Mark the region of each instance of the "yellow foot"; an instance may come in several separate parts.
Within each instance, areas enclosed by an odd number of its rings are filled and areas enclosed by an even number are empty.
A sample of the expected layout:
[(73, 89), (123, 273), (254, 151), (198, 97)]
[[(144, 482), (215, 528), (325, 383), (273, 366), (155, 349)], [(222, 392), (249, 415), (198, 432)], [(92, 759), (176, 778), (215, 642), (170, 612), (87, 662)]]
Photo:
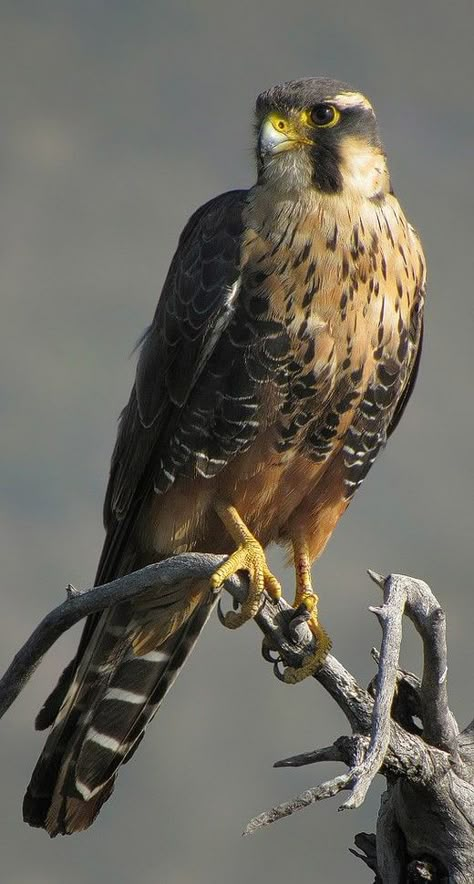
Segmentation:
[(307, 656), (300, 667), (286, 667), (281, 677), (284, 682), (290, 684), (295, 684), (316, 673), (324, 662), (332, 646), (331, 639), (318, 621), (318, 596), (313, 592), (311, 582), (311, 564), (307, 542), (302, 538), (298, 537), (293, 540), (293, 544), (296, 578), (296, 592), (293, 605), (298, 615), (306, 610), (309, 614), (308, 624), (316, 642), (316, 653)]
[(281, 598), (281, 588), (278, 581), (268, 568), (263, 549), (259, 543), (253, 538), (244, 542), (211, 577), (211, 587), (218, 590), (224, 582), (239, 570), (247, 571), (249, 575), (249, 590), (248, 595), (239, 612), (229, 611), (224, 617), (223, 621), (225, 626), (235, 629), (256, 615), (260, 607), (262, 594), (264, 590), (275, 600)]
[(302, 598), (301, 603), (311, 612), (308, 622), (309, 627), (316, 641), (316, 649), (315, 653), (309, 655), (304, 658), (301, 666), (297, 668), (293, 667), (286, 667), (283, 672), (282, 679), (286, 684), (295, 684), (302, 681), (308, 677), (314, 675), (322, 666), (332, 646), (332, 642), (329, 636), (321, 625), (319, 624), (317, 616), (317, 597), (314, 593), (309, 593)]
[(214, 590), (220, 588), (224, 582), (239, 570), (247, 571), (249, 575), (249, 590), (248, 595), (239, 612), (231, 611), (227, 613), (223, 619), (224, 625), (230, 628), (235, 629), (257, 614), (260, 606), (262, 594), (265, 590), (275, 601), (281, 597), (281, 586), (269, 569), (267, 565), (263, 548), (250, 532), (234, 507), (224, 504), (217, 504), (216, 510), (233, 539), (239, 544), (237, 549), (211, 577), (211, 586)]

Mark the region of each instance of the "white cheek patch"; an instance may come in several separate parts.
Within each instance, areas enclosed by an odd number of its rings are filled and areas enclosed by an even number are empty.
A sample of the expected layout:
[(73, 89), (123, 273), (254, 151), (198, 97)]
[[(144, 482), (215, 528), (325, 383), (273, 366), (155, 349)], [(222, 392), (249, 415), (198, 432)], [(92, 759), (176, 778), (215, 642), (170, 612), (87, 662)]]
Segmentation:
[(380, 152), (375, 150), (369, 145), (356, 139), (348, 139), (343, 149), (343, 155), (341, 169), (345, 185), (365, 196), (369, 197), (374, 195), (384, 188), (387, 171), (384, 157)]

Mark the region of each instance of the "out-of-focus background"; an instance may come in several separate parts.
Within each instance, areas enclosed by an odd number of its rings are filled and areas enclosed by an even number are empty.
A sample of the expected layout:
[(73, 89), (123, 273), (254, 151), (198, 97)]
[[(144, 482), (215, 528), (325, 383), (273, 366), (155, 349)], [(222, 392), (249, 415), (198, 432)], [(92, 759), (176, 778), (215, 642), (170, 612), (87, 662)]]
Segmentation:
[[(462, 724), (472, 718), (473, 539), (473, 244), (472, 240), (474, 108), (471, 1), (401, 0), (395, 3), (288, 0), (117, 2), (50, 0), (0, 3), (1, 321), (0, 325), (1, 397), (0, 664), (3, 668), (43, 614), (62, 599), (65, 584), (89, 585), (102, 542), (101, 509), (117, 417), (128, 396), (134, 369), (133, 346), (152, 314), (179, 232), (194, 208), (220, 191), (253, 183), (252, 112), (256, 93), (276, 82), (306, 75), (329, 75), (348, 81), (373, 99), (391, 162), (394, 185), (409, 216), (422, 233), (430, 269), (426, 343), (419, 384), (403, 423), (345, 516), (316, 572), (323, 620), (334, 639), (335, 653), (365, 684), (374, 673), (368, 650), (379, 638), (378, 625), (366, 610), (378, 597), (364, 573), (366, 567), (421, 576), (430, 582), (449, 614), (451, 701)], [(66, 636), (50, 654), (0, 727), (0, 879), (7, 884), (86, 884), (133, 881), (137, 884), (282, 884), (289, 880), (365, 884), (372, 876), (348, 852), (355, 831), (373, 831), (378, 795), (375, 788), (360, 811), (338, 815), (336, 801), (327, 802), (243, 841), (239, 834), (250, 816), (339, 770), (335, 765), (296, 771), (272, 770), (273, 760), (331, 741), (348, 728), (341, 714), (314, 682), (291, 688), (279, 684), (259, 656), (260, 637), (253, 624), (231, 635), (213, 620), (131, 764), (121, 772), (114, 796), (88, 833), (54, 841), (21, 823), (21, 797), (45, 737), (32, 731), (34, 716), (77, 641), (77, 633)], [(419, 667), (419, 645), (410, 633), (405, 644), (405, 664)], [(291, 592), (293, 579), (277, 551), (272, 560)]]

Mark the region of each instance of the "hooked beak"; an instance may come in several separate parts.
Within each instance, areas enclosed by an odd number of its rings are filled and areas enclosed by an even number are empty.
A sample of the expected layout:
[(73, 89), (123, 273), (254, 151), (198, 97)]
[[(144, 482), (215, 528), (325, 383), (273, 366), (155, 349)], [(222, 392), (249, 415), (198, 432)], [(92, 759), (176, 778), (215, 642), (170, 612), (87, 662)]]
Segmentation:
[(282, 118), (276, 115), (270, 114), (264, 121), (260, 129), (258, 140), (258, 151), (261, 158), (268, 154), (272, 155), (292, 149), (300, 144), (309, 143), (301, 134), (296, 132), (292, 125)]

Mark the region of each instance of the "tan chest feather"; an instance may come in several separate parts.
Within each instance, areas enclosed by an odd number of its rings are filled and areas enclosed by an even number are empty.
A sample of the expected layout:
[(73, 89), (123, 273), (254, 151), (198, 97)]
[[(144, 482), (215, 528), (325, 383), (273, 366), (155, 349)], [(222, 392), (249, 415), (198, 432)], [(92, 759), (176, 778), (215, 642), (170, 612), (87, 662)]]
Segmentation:
[[(277, 538), (311, 492), (311, 512), (317, 514), (330, 493), (337, 496), (337, 518), (367, 471), (381, 443), (404, 384), (415, 343), (408, 338), (413, 307), (425, 280), (421, 248), (394, 198), (388, 198), (381, 207), (370, 203), (357, 213), (340, 200), (326, 206), (323, 201), (312, 214), (265, 216), (263, 223), (249, 224), (243, 247), (242, 279), (257, 297), (259, 284), (268, 304), (268, 317), (284, 324), (291, 343), (284, 398), (274, 402), (271, 395), (262, 394), (262, 428), (252, 445), (232, 459), (214, 479), (181, 480), (166, 496), (166, 524), (158, 502), (155, 522), (160, 548), (224, 549), (226, 532), (212, 514), (212, 500), (216, 497), (231, 500), (251, 529), (265, 543)], [(397, 386), (378, 430), (366, 403), (367, 393), (373, 386), (383, 408), (385, 375), (379, 382), (380, 366), (388, 365), (397, 375)], [(340, 451), (341, 456), (336, 479), (326, 480)], [(369, 430), (359, 429), (358, 419), (370, 422)], [(362, 433), (367, 441), (359, 453), (358, 440)], [(319, 549), (325, 541), (320, 539), (315, 545)]]
[(323, 365), (330, 364), (333, 388), (345, 372), (362, 369), (361, 388), (367, 381), (380, 357), (395, 354), (399, 346), (402, 328), (408, 328), (414, 301), (424, 284), (425, 272), (422, 251), (415, 233), (406, 220), (396, 199), (389, 195), (380, 206), (365, 199), (363, 205), (353, 207), (340, 197), (323, 197), (313, 211), (296, 219), (280, 218), (278, 225), (264, 224), (258, 229), (249, 229), (243, 251), (247, 268), (258, 266), (265, 274), (265, 285), (270, 297), (272, 316), (284, 320), (293, 342), (296, 357), (305, 360), (317, 374)]

